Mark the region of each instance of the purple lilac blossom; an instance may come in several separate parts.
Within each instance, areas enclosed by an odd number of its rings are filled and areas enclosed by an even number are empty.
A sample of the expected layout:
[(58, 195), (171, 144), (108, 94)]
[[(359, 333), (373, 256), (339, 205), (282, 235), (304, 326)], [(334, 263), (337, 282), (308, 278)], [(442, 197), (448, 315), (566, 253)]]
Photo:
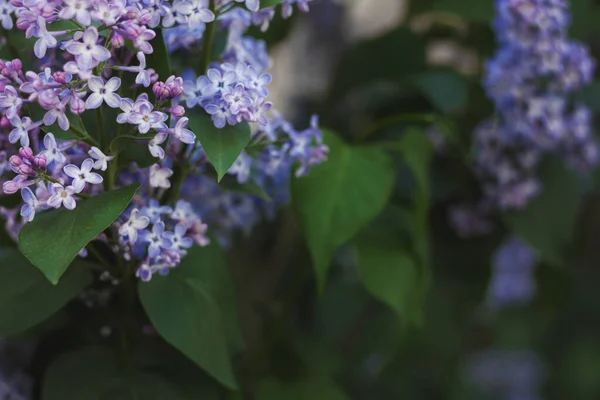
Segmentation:
[(496, 54), (487, 64), (484, 86), (497, 107), (497, 116), (481, 124), (475, 131), (476, 171), (482, 181), (486, 197), (501, 209), (522, 209), (543, 189), (535, 175), (540, 159), (544, 154), (559, 153), (571, 167), (586, 171), (598, 163), (598, 150), (591, 131), (591, 118), (589, 108), (573, 100), (573, 92), (591, 81), (596, 65), (585, 46), (567, 39), (567, 31), (569, 23), (568, 2), (561, 0), (496, 0), (497, 15), (493, 25), (500, 47)]

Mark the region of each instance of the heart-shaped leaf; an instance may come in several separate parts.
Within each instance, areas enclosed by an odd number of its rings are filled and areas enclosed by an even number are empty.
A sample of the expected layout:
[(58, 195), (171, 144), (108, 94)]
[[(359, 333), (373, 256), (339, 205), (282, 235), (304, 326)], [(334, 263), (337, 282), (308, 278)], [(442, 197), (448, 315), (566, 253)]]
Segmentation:
[(0, 336), (6, 336), (19, 333), (31, 327), (49, 317), (79, 293), (92, 282), (92, 275), (84, 262), (77, 259), (71, 269), (64, 275), (59, 284), (55, 286), (49, 283), (42, 273), (38, 270), (22, 255), (16, 249), (0, 250)]
[(196, 109), (188, 110), (189, 123), (189, 127), (194, 133), (200, 142), (209, 160), (216, 169), (218, 177), (218, 181), (220, 181), (242, 152), (250, 140), (250, 128), (247, 122), (243, 122), (233, 126), (228, 125), (220, 129), (215, 127), (209, 115), (203, 111)]
[(230, 353), (240, 348), (242, 344), (238, 323), (232, 284), (227, 274), (227, 267), (220, 249), (217, 244), (202, 248), (194, 247), (188, 253), (179, 266), (171, 271), (167, 277), (157, 276), (149, 282), (140, 282), (138, 286), (140, 299), (150, 320), (165, 340), (178, 349), (221, 383), (231, 388), (236, 388), (236, 383), (230, 361)]
[(140, 185), (130, 185), (119, 189), (104, 193), (78, 202), (77, 207), (71, 211), (63, 208), (39, 213), (32, 222), (27, 223), (21, 230), (19, 234), (19, 249), (36, 267), (40, 269), (53, 284), (57, 284), (59, 279), (80, 251), (92, 240), (110, 226), (125, 209), (137, 191)]
[(394, 180), (394, 173), (390, 157), (381, 150), (370, 147), (348, 145), (332, 133), (324, 131), (324, 141), (329, 147), (328, 160), (312, 169), (307, 177), (296, 179), (292, 184), (292, 200), (299, 214), (304, 234), (315, 265), (319, 286), (323, 289), (329, 264), (337, 249), (353, 237), (366, 225), (381, 212), (391, 194)]

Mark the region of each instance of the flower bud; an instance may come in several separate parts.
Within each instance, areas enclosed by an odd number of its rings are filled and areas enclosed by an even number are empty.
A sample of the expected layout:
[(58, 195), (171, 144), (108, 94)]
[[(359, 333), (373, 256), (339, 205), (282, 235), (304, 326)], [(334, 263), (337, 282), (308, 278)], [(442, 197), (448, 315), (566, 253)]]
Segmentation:
[(9, 159), (9, 163), (14, 167), (17, 167), (23, 164), (24, 163), (23, 161), (20, 157), (16, 155), (12, 155)]
[(149, 24), (152, 18), (152, 16), (148, 10), (144, 9), (138, 15), (137, 19), (139, 24), (141, 25), (145, 25)]
[(154, 69), (150, 68), (147, 69), (147, 70), (150, 77), (151, 84), (152, 84), (158, 81), (158, 75)]
[(11, 181), (4, 182), (3, 186), (3, 190), (5, 194), (12, 194), (16, 193), (19, 189), (19, 183), (11, 180)]
[(174, 117), (181, 117), (185, 115), (185, 109), (184, 107), (180, 105), (175, 105), (177, 106), (173, 106), (170, 111)]
[(47, 160), (45, 156), (46, 155), (36, 155), (33, 160), (34, 165), (35, 165), (41, 169), (46, 169), (47, 165)]
[(71, 112), (76, 115), (81, 114), (84, 110), (85, 112), (85, 103), (82, 99), (78, 98), (80, 97), (72, 96), (69, 102)]
[(158, 100), (164, 100), (168, 99), (170, 95), (170, 91), (168, 87), (164, 83), (159, 81), (154, 84), (152, 90)]
[(17, 167), (17, 172), (22, 175), (35, 175), (35, 172), (29, 165), (25, 164), (21, 164), (21, 165)]
[(22, 147), (19, 149), (19, 153), (22, 159), (27, 160), (33, 160), (33, 152), (31, 148), (29, 147)]
[(58, 71), (53, 73), (53, 78), (57, 83), (64, 84), (67, 82), (65, 73), (61, 71)]
[(15, 71), (19, 71), (21, 70), (23, 65), (21, 60), (19, 59), (13, 59), (11, 62), (11, 68)]
[(125, 44), (125, 40), (123, 36), (119, 33), (117, 31), (113, 31), (111, 35), (111, 39), (112, 47), (115, 48), (122, 48)]

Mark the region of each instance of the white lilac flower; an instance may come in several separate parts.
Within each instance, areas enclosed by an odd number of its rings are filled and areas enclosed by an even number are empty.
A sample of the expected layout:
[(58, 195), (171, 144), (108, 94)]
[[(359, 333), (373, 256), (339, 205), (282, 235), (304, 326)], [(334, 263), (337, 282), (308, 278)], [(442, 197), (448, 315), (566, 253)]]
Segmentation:
[(57, 45), (57, 40), (51, 33), (47, 31), (46, 26), (46, 21), (44, 17), (38, 15), (37, 22), (37, 30), (35, 31), (35, 35), (38, 39), (34, 45), (34, 54), (40, 59), (44, 57), (48, 48), (55, 48)]
[(99, 107), (104, 101), (110, 108), (119, 108), (121, 97), (115, 93), (121, 85), (121, 80), (117, 77), (113, 77), (104, 83), (102, 79), (98, 77), (92, 76), (88, 81), (88, 86), (92, 93), (87, 99), (85, 104), (87, 109), (94, 109)]
[(13, 13), (14, 9), (9, 0), (0, 0), (0, 25), (5, 29), (10, 31), (13, 27), (13, 23), (11, 15)]
[(86, 183), (95, 184), (100, 184), (103, 180), (102, 176), (94, 172), (91, 171), (95, 162), (90, 158), (84, 160), (80, 168), (73, 164), (69, 164), (63, 167), (63, 170), (65, 174), (73, 179), (72, 184), (75, 189), (76, 193), (80, 193), (85, 187)]
[(69, 146), (68, 142), (57, 142), (53, 134), (49, 132), (44, 136), (43, 143), (45, 150), (40, 153), (45, 156), (47, 164), (49, 165), (54, 162), (58, 164), (62, 164), (66, 161), (66, 157), (62, 151), (66, 150)]
[(28, 147), (30, 142), (29, 135), (29, 130), (33, 128), (33, 124), (32, 120), (28, 117), (19, 118), (18, 116), (13, 116), (15, 117), (9, 118), (9, 121), (14, 128), (9, 135), (9, 143), (15, 143), (18, 141), (20, 141), (21, 146)]
[(260, 1), (258, 0), (234, 0), (239, 3), (241, 2), (245, 2), (246, 7), (251, 11), (256, 12), (259, 10), (260, 4), (259, 5)]
[(168, 178), (173, 175), (173, 171), (168, 168), (161, 168), (159, 164), (155, 164), (151, 166), (149, 174), (149, 182), (151, 187), (158, 187), (166, 189), (170, 188), (171, 184)]
[(164, 143), (168, 136), (167, 132), (161, 131), (151, 140), (150, 140), (148, 145), (149, 151), (153, 157), (161, 159), (165, 158), (165, 152), (161, 144)]
[(52, 107), (44, 114), (43, 121), (44, 125), (49, 126), (53, 125), (57, 121), (60, 128), (65, 131), (69, 129), (70, 123), (67, 117), (65, 112), (67, 103), (70, 98), (66, 97), (62, 101), (58, 101), (54, 102)]
[(157, 111), (153, 111), (153, 105), (148, 102), (143, 102), (137, 111), (135, 111), (129, 115), (128, 122), (132, 124), (138, 125), (138, 131), (142, 134), (147, 133), (151, 128), (158, 129), (166, 129), (167, 127), (164, 121), (168, 120), (168, 115), (162, 112)]
[(100, 149), (95, 146), (92, 146), (88, 153), (90, 157), (95, 160), (93, 167), (95, 169), (105, 171), (108, 167), (108, 162), (114, 159), (114, 156), (108, 156), (103, 153)]
[(25, 220), (29, 222), (33, 220), (35, 216), (36, 210), (40, 206), (39, 201), (32, 191), (27, 187), (23, 187), (21, 190), (21, 195), (25, 204), (21, 208), (20, 214)]
[(144, 230), (140, 232), (140, 240), (143, 242), (148, 243), (148, 254), (151, 258), (156, 257), (161, 253), (161, 249), (168, 249), (172, 247), (172, 243), (166, 234), (165, 230), (165, 226), (164, 222), (160, 221), (153, 225), (152, 231)]
[(65, 20), (74, 19), (82, 25), (88, 27), (91, 23), (91, 17), (90, 13), (88, 9), (90, 6), (90, 0), (64, 0), (62, 8), (58, 14), (61, 19)]
[(191, 0), (189, 3), (180, 5), (180, 10), (185, 14), (189, 16), (188, 20), (188, 24), (191, 29), (197, 28), (203, 23), (209, 23), (214, 21), (215, 17), (214, 13), (209, 9), (209, 0)]
[(140, 64), (140, 65), (136, 67), (128, 66), (122, 66), (117, 69), (130, 72), (136, 72), (138, 73), (135, 80), (135, 84), (140, 84), (146, 87), (150, 86), (151, 81), (150, 80), (150, 73), (146, 69), (146, 61), (144, 53), (140, 51), (136, 56)]
[(178, 120), (174, 129), (173, 130), (173, 136), (182, 142), (188, 144), (192, 144), (195, 142), (196, 138), (193, 132), (186, 128), (190, 119), (186, 117), (183, 117)]
[(167, 206), (161, 206), (157, 200), (151, 199), (148, 204), (149, 205), (141, 210), (141, 215), (145, 216), (149, 218), (150, 222), (154, 224), (160, 220), (162, 215), (168, 214), (172, 212), (171, 207)]
[(54, 193), (47, 201), (48, 206), (56, 208), (60, 208), (62, 204), (67, 210), (72, 210), (76, 208), (76, 202), (74, 196), (75, 192), (76, 192), (74, 187), (70, 185), (66, 187), (58, 183), (54, 183), (52, 186)]
[(138, 238), (138, 231), (145, 229), (149, 225), (150, 221), (147, 216), (141, 216), (139, 209), (133, 209), (128, 220), (120, 226), (119, 230), (119, 234), (123, 237), (127, 237), (130, 244), (135, 244)]
[(193, 243), (193, 239), (189, 237), (184, 237), (188, 229), (184, 224), (178, 223), (175, 227), (173, 232), (166, 232), (165, 237), (169, 239), (172, 244), (172, 248), (176, 250), (188, 249), (188, 248), (192, 247)]
[(146, 54), (151, 54), (153, 51), (152, 45), (149, 43), (157, 34), (152, 30), (144, 28), (140, 34), (134, 39), (134, 46)]
[(0, 107), (5, 108), (5, 114), (7, 118), (11, 118), (16, 116), (22, 105), (22, 100), (13, 86), (8, 85), (4, 88), (4, 92), (0, 96)]
[(162, 20), (162, 24), (165, 28), (172, 27), (175, 23), (182, 24), (187, 24), (188, 18), (189, 9), (186, 1), (179, 0), (175, 0), (170, 8), (168, 8), (166, 14)]
[(98, 43), (99, 34), (95, 27), (88, 27), (82, 37), (82, 42), (76, 41), (74, 40), (69, 42), (65, 47), (66, 51), (76, 56), (77, 63), (82, 70), (90, 70), (100, 62), (108, 60), (110, 57), (110, 51)]

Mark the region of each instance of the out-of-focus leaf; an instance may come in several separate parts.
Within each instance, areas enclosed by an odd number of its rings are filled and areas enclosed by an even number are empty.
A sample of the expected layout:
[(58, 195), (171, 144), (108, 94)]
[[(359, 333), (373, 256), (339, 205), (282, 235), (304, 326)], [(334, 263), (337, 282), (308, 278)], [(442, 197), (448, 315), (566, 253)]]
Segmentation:
[(271, 378), (264, 380), (260, 385), (257, 392), (257, 400), (303, 400), (312, 399), (335, 400), (347, 400), (349, 398), (337, 385), (331, 378), (325, 377), (310, 377), (304, 380), (295, 382), (287, 383)]
[(56, 286), (49, 283), (42, 273), (38, 270), (22, 255), (16, 249), (2, 249), (0, 253), (0, 335), (7, 336), (19, 333), (44, 320), (53, 314), (92, 282), (92, 277), (84, 262), (77, 260)]
[(386, 153), (373, 147), (351, 146), (345, 143), (333, 133), (324, 131), (324, 141), (329, 147), (328, 160), (312, 169), (308, 176), (295, 180), (292, 184), (292, 196), (294, 205), (299, 215), (301, 226), (315, 265), (318, 285), (323, 290), (330, 262), (337, 249), (349, 240), (380, 213), (384, 207), (391, 193), (394, 177), (394, 173), (390, 159)]
[(281, 4), (281, 3), (286, 0), (261, 0), (260, 3), (260, 8), (262, 9), (274, 6)]
[(507, 213), (504, 219), (507, 225), (513, 232), (531, 245), (540, 255), (542, 259), (550, 264), (561, 266), (565, 261), (565, 253), (573, 238), (574, 228), (581, 200), (581, 192), (576, 174), (568, 169), (560, 159), (548, 158), (541, 164), (538, 175), (541, 181), (541, 192), (524, 210)]
[(494, 16), (494, 0), (435, 0), (433, 7), (434, 11), (444, 12), (456, 14), (467, 20), (486, 24), (490, 24)]
[(458, 111), (462, 109), (466, 106), (468, 99), (468, 83), (465, 77), (453, 71), (438, 71), (434, 72), (426, 72), (416, 76), (414, 82), (423, 92), (429, 99), (437, 109), (443, 113), (450, 113)]
[(114, 222), (117, 217), (123, 212), (137, 191), (140, 185), (131, 185), (112, 191), (103, 193), (84, 200), (78, 201), (77, 206), (74, 210), (68, 210), (64, 208), (38, 213), (33, 221), (26, 224), (19, 233), (19, 249), (53, 284), (57, 284), (59, 279), (81, 250), (92, 240)]
[(179, 266), (171, 271), (167, 277), (156, 276), (149, 282), (140, 282), (139, 287), (140, 299), (149, 318), (159, 333), (171, 344), (178, 349), (220, 382), (231, 388), (236, 388), (236, 383), (230, 360), (230, 353), (243, 346), (238, 325), (233, 286), (227, 274), (227, 269), (220, 248), (215, 244), (202, 248), (192, 248)]

